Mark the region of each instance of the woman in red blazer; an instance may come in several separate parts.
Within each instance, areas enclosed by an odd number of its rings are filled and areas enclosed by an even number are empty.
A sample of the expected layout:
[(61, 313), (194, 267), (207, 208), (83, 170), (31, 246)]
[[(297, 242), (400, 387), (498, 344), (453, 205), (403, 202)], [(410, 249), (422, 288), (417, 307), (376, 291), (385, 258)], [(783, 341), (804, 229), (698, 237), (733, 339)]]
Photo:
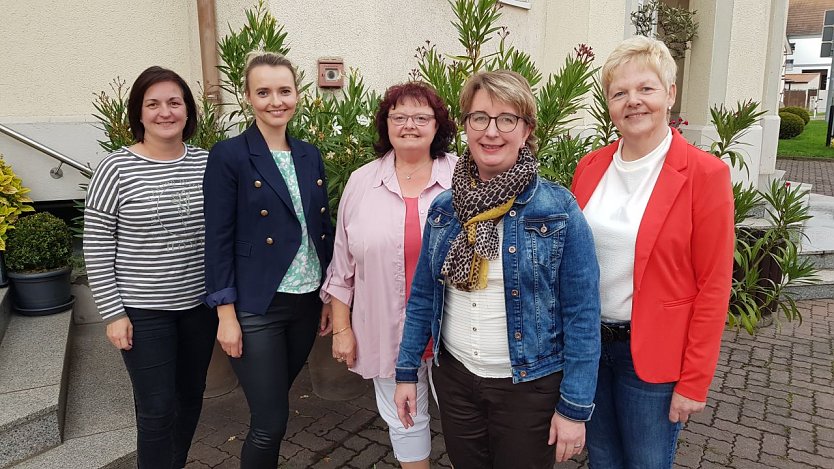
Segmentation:
[(594, 234), (601, 273), (602, 352), (595, 400), (596, 408), (588, 427), (587, 443), (591, 468), (672, 468), (678, 433), (690, 414), (702, 411), (718, 359), (731, 286), (734, 238), (732, 192), (728, 165), (687, 143), (668, 123), (668, 113), (675, 99), (676, 64), (661, 41), (636, 36), (621, 43), (608, 58), (601, 72), (611, 118), (623, 138), (582, 158), (571, 186)]

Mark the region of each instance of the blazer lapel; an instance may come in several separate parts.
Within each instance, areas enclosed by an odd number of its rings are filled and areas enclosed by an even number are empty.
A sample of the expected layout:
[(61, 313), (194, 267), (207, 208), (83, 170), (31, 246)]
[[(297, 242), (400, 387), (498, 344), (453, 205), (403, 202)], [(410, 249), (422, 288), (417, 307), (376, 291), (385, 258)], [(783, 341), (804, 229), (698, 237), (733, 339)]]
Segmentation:
[(634, 270), (634, 284), (635, 289), (639, 288), (646, 266), (658, 237), (681, 189), (687, 180), (687, 176), (681, 172), (687, 168), (687, 143), (676, 130), (672, 129), (673, 135), (672, 142), (654, 188), (648, 202), (638, 230), (635, 249)]
[(613, 160), (613, 155), (620, 141), (618, 141), (610, 145), (599, 150), (596, 154), (591, 156), (589, 161), (583, 170), (580, 178), (577, 179), (577, 183), (573, 191), (580, 209), (584, 209), (592, 195)]
[(258, 172), (264, 180), (273, 190), (284, 203), (294, 212), (294, 209), (287, 185), (282, 176), (262, 135), (254, 123), (244, 133), (249, 147), (250, 155), (250, 159)]

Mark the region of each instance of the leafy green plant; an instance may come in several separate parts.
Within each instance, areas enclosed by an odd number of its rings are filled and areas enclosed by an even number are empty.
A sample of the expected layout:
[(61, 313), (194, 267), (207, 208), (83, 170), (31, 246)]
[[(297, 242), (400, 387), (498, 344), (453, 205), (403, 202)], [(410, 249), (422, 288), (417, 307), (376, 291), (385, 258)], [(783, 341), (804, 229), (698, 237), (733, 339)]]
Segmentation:
[(111, 94), (102, 91), (95, 95), (93, 105), (96, 111), (93, 116), (98, 122), (98, 128), (104, 132), (106, 139), (98, 141), (100, 147), (108, 153), (115, 151), (124, 146), (132, 145), (135, 141), (131, 132), (127, 112), (127, 104), (129, 93), (129, 87), (123, 79), (117, 77), (110, 82)]
[[(218, 42), (218, 53), (222, 62), (218, 67), (222, 75), (220, 85), (223, 90), (232, 96), (235, 102), (224, 104), (232, 109), (224, 113), (227, 121), (237, 123), (241, 131), (253, 123), (254, 117), (245, 96), (244, 82), (245, 78), (246, 56), (252, 51), (258, 50), (279, 53), (287, 56), (290, 49), (285, 43), (287, 36), (283, 26), (278, 24), (277, 20), (269, 11), (268, 6), (264, 0), (259, 0), (256, 8), (245, 10), (246, 22), (238, 31), (229, 27), (230, 32)], [(299, 75), (299, 82), (303, 78)]]
[(6, 265), (11, 272), (41, 272), (69, 266), (72, 255), (72, 235), (68, 226), (63, 220), (47, 212), (41, 212), (18, 219), (14, 230), (9, 233), (6, 245)]
[(6, 242), (9, 232), (14, 229), (14, 225), (20, 215), (26, 212), (30, 212), (34, 210), (30, 204), (34, 201), (27, 195), (31, 190), (22, 185), (22, 181), (14, 172), (11, 166), (4, 161), (2, 153), (0, 155), (0, 251), (6, 251)]
[(654, 36), (664, 42), (675, 59), (681, 59), (685, 57), (686, 50), (690, 48), (692, 40), (696, 38), (699, 25), (695, 20), (696, 11), (691, 11), (686, 8), (674, 7), (660, 0), (652, 0), (644, 4), (636, 11), (631, 13), (631, 20), (637, 34), (648, 37)]
[[(728, 323), (733, 327), (744, 327), (750, 334), (754, 333), (763, 317), (778, 317), (778, 313), (788, 320), (802, 319), (790, 288), (795, 285), (814, 283), (817, 271), (810, 260), (798, 256), (798, 245), (801, 239), (803, 222), (811, 217), (806, 203), (807, 191), (791, 187), (789, 183), (773, 180), (765, 192), (738, 182), (733, 185), (733, 193), (735, 206), (736, 244), (734, 255), (734, 270), (728, 318)], [(709, 146), (710, 153), (740, 169), (746, 169), (745, 155), (739, 151), (740, 140), (764, 113), (758, 109), (759, 103), (750, 100), (737, 103), (734, 110), (721, 105), (711, 107), (712, 122), (720, 138)], [(750, 224), (751, 213), (764, 203), (764, 221)]]
[(779, 139), (791, 139), (796, 137), (801, 134), (804, 130), (805, 125), (802, 117), (792, 113), (786, 112), (779, 112), (780, 122)]
[(758, 109), (760, 103), (750, 100), (738, 102), (734, 110), (726, 108), (723, 103), (710, 107), (711, 121), (715, 128), (719, 138), (711, 144), (708, 151), (719, 158), (728, 160), (732, 166), (747, 170), (746, 162), (743, 154), (737, 149), (744, 144), (739, 141), (759, 119), (765, 112)]
[(779, 109), (779, 114), (784, 112), (794, 114), (802, 118), (805, 125), (807, 125), (810, 121), (810, 114), (808, 110), (802, 107), (794, 106), (782, 107), (784, 108)]
[[(541, 163), (541, 174), (545, 177), (569, 186), (577, 161), (600, 141), (570, 136), (570, 132), (581, 111), (587, 108), (583, 98), (593, 88), (594, 58), (592, 48), (581, 44), (567, 57), (559, 70), (545, 79), (529, 54), (508, 44), (509, 29), (498, 25), (501, 15), (500, 5), (497, 0), (449, 0), (455, 17), (452, 22), (458, 34), (458, 41), (466, 52), (461, 55), (443, 54), (429, 41), (417, 49), (417, 66), (411, 73), (412, 79), (420, 79), (434, 87), (450, 108), (450, 117), (462, 123), (462, 112), (459, 105), (459, 97), (465, 81), (470, 75), (483, 70), (506, 69), (516, 71), (527, 79), (536, 97), (538, 110), (536, 134), (539, 144), (538, 156)], [(465, 142), (460, 131), (453, 143), (453, 152), (463, 153)], [(494, 49), (487, 48), (489, 42), (497, 38), (498, 42)]]

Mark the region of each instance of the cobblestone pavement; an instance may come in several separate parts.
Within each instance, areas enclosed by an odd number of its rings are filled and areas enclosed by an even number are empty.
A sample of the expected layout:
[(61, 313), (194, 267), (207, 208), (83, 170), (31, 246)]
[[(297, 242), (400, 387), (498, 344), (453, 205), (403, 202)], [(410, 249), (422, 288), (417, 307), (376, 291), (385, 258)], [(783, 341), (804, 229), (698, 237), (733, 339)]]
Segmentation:
[(829, 196), (834, 196), (834, 159), (789, 159), (779, 158), (776, 162), (777, 169), (786, 171), (785, 179), (792, 181), (808, 183), (813, 185), (812, 192)]
[[(804, 322), (770, 326), (752, 337), (745, 332), (725, 331), (719, 364), (706, 410), (693, 418), (680, 435), (676, 468), (717, 468), (760, 469), (769, 468), (834, 468), (834, 337), (834, 300), (813, 300), (799, 303)], [(390, 448), (386, 425), (377, 415), (373, 392), (369, 382), (362, 396), (350, 401), (325, 401), (313, 395), (309, 373), (306, 367), (292, 389), (289, 427), (281, 452), (281, 468), (398, 468)], [(239, 387), (230, 394), (206, 401), (187, 469), (238, 468), (240, 449), (247, 430), (247, 405)], [(433, 438), (432, 467), (451, 468), (446, 452), (437, 413), (433, 408), (432, 432)], [(578, 462), (570, 461), (555, 468), (575, 469), (587, 467), (584, 453)]]

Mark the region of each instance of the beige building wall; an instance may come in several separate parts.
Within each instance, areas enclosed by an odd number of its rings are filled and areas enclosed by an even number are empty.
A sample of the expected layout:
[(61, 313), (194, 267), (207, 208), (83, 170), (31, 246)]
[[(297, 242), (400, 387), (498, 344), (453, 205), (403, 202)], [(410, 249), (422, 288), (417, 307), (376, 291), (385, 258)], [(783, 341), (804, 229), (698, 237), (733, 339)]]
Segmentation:
[(108, 88), (110, 81), (118, 75), (130, 83), (146, 66), (159, 65), (173, 68), (194, 84), (201, 76), (195, 2), (187, 0), (144, 0), (139, 3), (127, 3), (108, 0), (86, 0), (77, 2), (0, 0), (0, 14), (4, 23), (0, 31), (0, 71), (0, 122), (59, 121), (91, 121), (93, 93)]

